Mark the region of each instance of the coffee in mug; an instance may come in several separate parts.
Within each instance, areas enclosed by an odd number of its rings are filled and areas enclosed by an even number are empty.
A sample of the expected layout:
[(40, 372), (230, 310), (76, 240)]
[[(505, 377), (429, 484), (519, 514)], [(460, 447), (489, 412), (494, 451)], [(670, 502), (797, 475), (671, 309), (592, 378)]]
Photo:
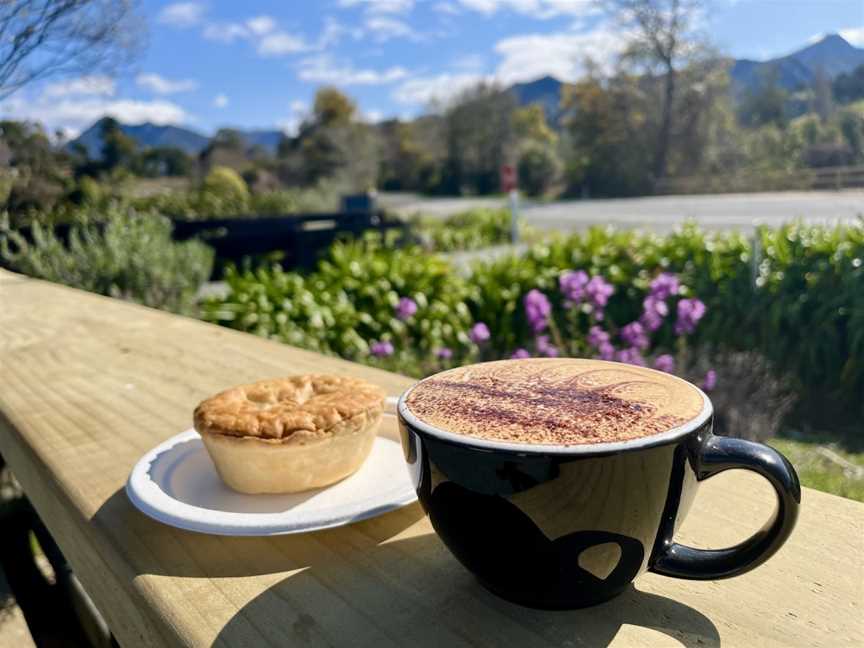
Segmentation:
[[(712, 434), (712, 404), (701, 390), (680, 378), (650, 369), (596, 360), (566, 359), (527, 359), (484, 363), (446, 371), (424, 379), (401, 396), (398, 407), (403, 449), (421, 502), (439, 536), (454, 555), (489, 590), (509, 600), (533, 607), (567, 609), (600, 603), (621, 593), (639, 574), (650, 571), (678, 578), (715, 579), (736, 576), (760, 565), (780, 548), (795, 526), (801, 490), (795, 471), (783, 456), (765, 445)], [(751, 469), (769, 480), (778, 497), (778, 510), (763, 529), (735, 547), (711, 550), (694, 549), (674, 542), (674, 534), (686, 516), (700, 482), (728, 469)]]

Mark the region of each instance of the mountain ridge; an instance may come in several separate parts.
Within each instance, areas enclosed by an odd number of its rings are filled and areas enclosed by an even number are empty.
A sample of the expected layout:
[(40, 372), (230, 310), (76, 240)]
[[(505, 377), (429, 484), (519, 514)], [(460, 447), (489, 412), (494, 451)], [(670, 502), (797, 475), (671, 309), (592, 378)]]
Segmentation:
[[(830, 78), (850, 71), (859, 65), (864, 65), (864, 49), (853, 46), (839, 34), (827, 34), (819, 40), (789, 54), (762, 61), (747, 59), (734, 59), (730, 69), (733, 94), (738, 97), (757, 86), (764, 78), (775, 77), (778, 84), (785, 89), (791, 91), (810, 85), (820, 73)], [(140, 148), (151, 148), (159, 146), (174, 146), (191, 155), (198, 155), (210, 141), (209, 137), (191, 128), (175, 125), (158, 125), (146, 122), (142, 124), (119, 124), (123, 132), (134, 139)], [(508, 89), (516, 98), (520, 105), (537, 104), (542, 106), (549, 122), (556, 125), (560, 116), (560, 100), (564, 82), (550, 75), (546, 75), (535, 80), (513, 84)], [(249, 147), (260, 146), (271, 154), (275, 153), (282, 135), (281, 131), (274, 129), (237, 129)], [(103, 117), (66, 146), (71, 147), (77, 144), (83, 145), (92, 159), (101, 156), (101, 142), (100, 127)]]

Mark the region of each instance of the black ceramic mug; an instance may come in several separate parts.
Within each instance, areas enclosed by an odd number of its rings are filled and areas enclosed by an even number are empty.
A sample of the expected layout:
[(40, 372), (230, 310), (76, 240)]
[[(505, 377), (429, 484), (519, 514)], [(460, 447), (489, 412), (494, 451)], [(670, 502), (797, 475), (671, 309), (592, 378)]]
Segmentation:
[[(744, 573), (763, 563), (781, 547), (795, 526), (801, 497), (798, 477), (790, 464), (780, 453), (762, 444), (712, 434), (713, 408), (706, 394), (702, 411), (690, 422), (667, 432), (622, 442), (561, 446), (502, 442), (449, 433), (416, 418), (405, 404), (411, 389), (400, 397), (398, 411), (403, 448), (421, 503), (438, 535), (461, 563), (490, 591), (508, 600), (532, 607), (563, 609), (594, 605), (618, 595), (644, 570), (685, 579), (723, 579)], [(673, 537), (692, 504), (699, 483), (728, 469), (749, 469), (765, 477), (777, 492), (777, 511), (759, 532), (738, 545), (726, 549), (702, 550), (675, 543)]]

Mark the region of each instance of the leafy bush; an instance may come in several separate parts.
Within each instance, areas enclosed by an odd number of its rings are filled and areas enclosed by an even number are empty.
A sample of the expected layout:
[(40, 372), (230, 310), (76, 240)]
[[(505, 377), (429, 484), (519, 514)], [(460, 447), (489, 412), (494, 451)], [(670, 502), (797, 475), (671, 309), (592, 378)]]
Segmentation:
[(827, 227), (789, 224), (776, 229), (762, 228), (757, 233), (759, 259), (754, 280), (751, 242), (741, 232), (706, 233), (691, 224), (665, 237), (644, 233), (598, 228), (535, 245), (522, 257), (507, 257), (475, 266), (472, 278), (478, 299), (470, 305), (475, 318), (489, 323), (495, 348), (514, 349), (530, 338), (530, 330), (520, 308), (520, 300), (532, 287), (552, 293), (559, 274), (572, 268), (603, 275), (616, 287), (605, 312), (618, 327), (639, 317), (641, 297), (651, 278), (661, 271), (676, 272), (684, 284), (707, 305), (707, 315), (692, 339), (695, 344), (721, 350), (756, 351), (768, 360), (774, 370), (791, 377), (795, 391), (812, 403), (827, 401), (850, 411), (860, 411), (864, 382), (864, 221), (846, 226)]
[(201, 190), (204, 193), (226, 201), (231, 201), (244, 206), (249, 197), (249, 191), (245, 181), (237, 172), (230, 168), (217, 166), (211, 170), (203, 180)]
[(477, 249), (490, 246), (504, 244), (510, 242), (511, 226), (511, 215), (507, 209), (484, 209), (480, 208), (458, 213), (442, 220), (432, 217), (417, 216), (412, 223), (424, 246), (439, 252), (447, 252)]
[(518, 174), (520, 187), (530, 196), (539, 196), (548, 192), (557, 182), (562, 171), (562, 165), (554, 149), (548, 146), (534, 145), (525, 148), (519, 157), (518, 166)]
[[(476, 356), (477, 348), (469, 339), (470, 315), (466, 304), (469, 288), (440, 257), (426, 255), (418, 248), (393, 249), (392, 242), (371, 234), (358, 241), (336, 243), (315, 272), (305, 276), (284, 271), (279, 267), (238, 270), (230, 268), (225, 277), (230, 290), (228, 297), (207, 300), (202, 306), (205, 319), (238, 329), (318, 351), (333, 354), (419, 375), (454, 362)], [(409, 300), (415, 306), (406, 310), (405, 300)]]
[[(675, 330), (678, 302), (699, 297), (706, 313), (686, 344), (716, 354), (753, 351), (811, 408), (828, 403), (820, 416), (863, 411), (860, 398), (864, 388), (864, 221), (852, 225), (831, 227), (796, 224), (758, 230), (755, 267), (753, 241), (739, 232), (707, 233), (691, 224), (665, 236), (595, 227), (583, 233), (554, 237), (531, 247), (524, 255), (504, 257), (475, 265), (468, 281), (458, 275), (441, 259), (413, 248), (398, 251), (371, 237), (362, 242), (337, 244), (316, 272), (306, 277), (274, 269), (232, 274), (229, 278), (231, 293), (227, 299), (210, 301), (205, 310), (210, 320), (303, 346), (378, 364), (418, 375), (447, 364), (477, 358), (507, 357), (519, 348), (542, 354), (552, 345), (569, 354), (598, 354), (600, 350), (588, 338), (593, 321), (589, 312), (568, 307), (560, 282), (565, 273), (581, 270), (600, 277), (614, 289), (605, 304), (603, 325), (617, 350), (626, 350), (623, 327), (644, 317), (652, 282), (662, 273), (674, 273), (680, 282), (679, 290), (667, 303), (669, 314), (664, 324), (651, 333), (647, 355), (673, 354), (685, 370), (688, 361)], [(559, 331), (537, 331), (526, 311), (525, 298), (533, 289), (544, 293)], [(455, 219), (446, 226), (435, 226), (433, 238), (441, 248), (492, 237), (478, 234), (472, 221), (470, 236), (456, 234)], [(400, 320), (396, 312), (401, 297), (409, 297), (419, 308), (408, 320)], [(436, 359), (436, 351), (443, 346), (453, 351), (452, 359)], [(389, 342), (376, 348), (377, 357), (372, 355), (372, 342)], [(490, 212), (489, 223), (507, 213)], [(486, 329), (475, 334), (479, 322)]]
[(195, 312), (195, 295), (200, 285), (209, 278), (213, 261), (212, 249), (202, 243), (194, 241), (176, 243), (171, 240), (171, 222), (166, 218), (158, 215), (116, 210), (108, 213), (103, 223), (88, 223), (73, 225), (69, 231), (68, 241), (64, 241), (50, 228), (45, 228), (37, 223), (32, 226), (32, 241), (0, 223), (0, 256), (16, 271), (35, 277), (68, 285), (90, 291), (180, 313)]

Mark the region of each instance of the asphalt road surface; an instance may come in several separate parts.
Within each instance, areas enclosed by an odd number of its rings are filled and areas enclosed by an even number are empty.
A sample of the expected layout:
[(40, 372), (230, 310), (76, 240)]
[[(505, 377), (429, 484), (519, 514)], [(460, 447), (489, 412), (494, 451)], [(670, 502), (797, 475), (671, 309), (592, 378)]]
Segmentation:
[[(526, 203), (520, 212), (529, 224), (539, 229), (569, 231), (584, 229), (593, 225), (613, 225), (621, 227), (668, 231), (687, 219), (693, 219), (706, 229), (752, 229), (756, 224), (776, 225), (799, 218), (814, 223), (852, 222), (864, 213), (864, 190), (837, 191), (665, 196), (622, 199), (572, 201), (548, 203)], [(426, 198), (403, 194), (385, 195), (380, 196), (381, 203), (403, 215), (419, 213), (442, 217), (475, 207), (499, 207), (507, 204), (503, 198)]]

